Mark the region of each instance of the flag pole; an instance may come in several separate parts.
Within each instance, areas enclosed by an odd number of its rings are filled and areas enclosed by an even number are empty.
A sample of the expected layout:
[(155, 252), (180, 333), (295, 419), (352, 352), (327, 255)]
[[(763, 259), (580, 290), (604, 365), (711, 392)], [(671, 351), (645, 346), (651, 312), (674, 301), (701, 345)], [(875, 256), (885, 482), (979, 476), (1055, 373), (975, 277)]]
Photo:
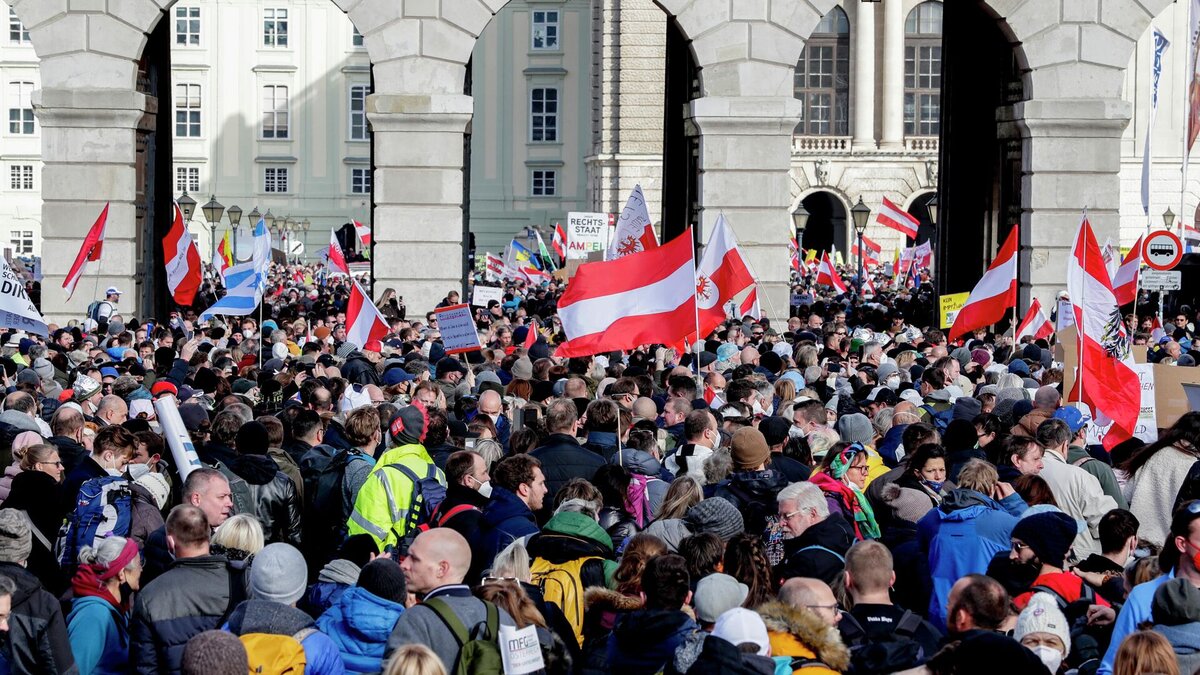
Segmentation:
[[(696, 366), (695, 370), (696, 374), (697, 389), (703, 396), (704, 388), (704, 379), (701, 373), (700, 368), (699, 361), (702, 351), (701, 347), (703, 338), (699, 333), (699, 328), (698, 303), (695, 297), (695, 289), (693, 288), (693, 303), (695, 334), (695, 339), (692, 348), (694, 361)], [(696, 250), (695, 231), (689, 227), (689, 233), (693, 240), (690, 248), (693, 268), (693, 286), (694, 288), (696, 283), (695, 279), (697, 271), (696, 258)]]
[[(1075, 325), (1077, 333), (1077, 352), (1078, 370), (1077, 377), (1078, 391), (1077, 402), (1083, 403), (1084, 395), (1084, 369), (1083, 329), (1078, 320), (1082, 316), (1075, 316)], [(1086, 232), (1083, 228), (1088, 225), (1087, 218), (1087, 206), (1083, 210), (1083, 221), (1080, 227), (1079, 237), (1085, 239), (1081, 248), (1083, 256), (1081, 274), (1087, 275), (1087, 250)], [(1078, 298), (1079, 306), (1087, 311), (1085, 299), (1087, 283), (1085, 278), (1083, 283), (1079, 284), (1082, 297)], [(1071, 299), (1074, 304), (1077, 299)], [(1078, 246), (1078, 237), (1076, 243)]]
[[(1183, 222), (1190, 147), (1189, 149), (1191, 103), (1189, 88), (1191, 79), (1195, 78), (1197, 35), (1193, 34), (1192, 22), (1196, 19), (1192, 15), (1192, 4), (1186, 0), (1187, 10), (1185, 26), (1188, 34), (1188, 53), (1187, 62), (1191, 68), (1183, 68), (1182, 98), (1184, 109), (1183, 120), (1185, 121), (1182, 137), (1182, 152), (1181, 181), (1179, 201), (1180, 209), (1179, 213), (1180, 231), (1181, 235)], [(1159, 304), (1161, 310), (1162, 300), (1162, 293), (1160, 292)], [(1147, 232), (1150, 226), (1148, 221)]]

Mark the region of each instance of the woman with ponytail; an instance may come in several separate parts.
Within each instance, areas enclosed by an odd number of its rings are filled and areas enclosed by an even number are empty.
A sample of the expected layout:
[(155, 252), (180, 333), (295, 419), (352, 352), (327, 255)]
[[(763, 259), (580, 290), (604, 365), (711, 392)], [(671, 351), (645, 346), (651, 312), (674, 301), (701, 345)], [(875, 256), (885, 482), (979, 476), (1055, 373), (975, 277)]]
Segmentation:
[(67, 619), (69, 640), (80, 675), (105, 675), (129, 672), (129, 640), (128, 623), (131, 595), (140, 588), (142, 562), (136, 541), (122, 537), (110, 537), (100, 541), (96, 547), (84, 547), (79, 554), (79, 565), (72, 581), (75, 599)]

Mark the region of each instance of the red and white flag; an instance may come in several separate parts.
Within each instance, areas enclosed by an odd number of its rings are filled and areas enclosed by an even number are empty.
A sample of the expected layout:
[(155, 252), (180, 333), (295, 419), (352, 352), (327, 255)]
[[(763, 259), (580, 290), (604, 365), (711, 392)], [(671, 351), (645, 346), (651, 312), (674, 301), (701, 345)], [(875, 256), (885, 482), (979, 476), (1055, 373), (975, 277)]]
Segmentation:
[[(862, 239), (864, 252), (863, 255), (863, 262), (867, 265), (877, 265), (879, 262), (879, 256), (881, 252), (881, 245), (864, 236)], [(859, 246), (856, 240), (851, 247), (851, 255), (857, 257), (859, 254)]]
[(1015, 306), (1017, 299), (1017, 276), (1018, 228), (1014, 226), (991, 264), (971, 293), (966, 304), (957, 314), (953, 325), (946, 335), (951, 342), (958, 337), (979, 328), (985, 327), (1000, 321), (1011, 308)]
[(194, 241), (184, 225), (183, 215), (179, 205), (174, 203), (174, 218), (172, 226), (163, 240), (163, 247), (168, 287), (176, 304), (183, 306), (191, 306), (202, 280), (201, 258)]
[(486, 273), (490, 281), (501, 281), (505, 278), (506, 266), (501, 258), (491, 253), (486, 253)]
[(365, 256), (369, 257), (371, 247), (373, 240), (372, 232), (370, 227), (358, 221), (353, 221), (354, 227), (362, 248), (362, 252)]
[(799, 273), (801, 269), (800, 262), (801, 251), (798, 245), (797, 239), (794, 235), (789, 238), (788, 247), (791, 267), (795, 272)]
[(616, 228), (606, 253), (606, 260), (614, 260), (632, 254), (657, 248), (658, 244), (641, 186), (637, 184), (631, 193), (623, 210), (616, 222)]
[(350, 272), (344, 253), (336, 236), (336, 232), (331, 231), (331, 237), (327, 255), (331, 270), (336, 272), (340, 272), (348, 275)]
[(632, 349), (645, 344), (677, 344), (695, 331), (696, 310), (696, 275), (692, 231), (689, 227), (683, 234), (655, 249), (611, 261), (582, 264), (558, 303), (558, 311), (567, 340), (556, 349), (558, 357), (586, 356), (611, 351)]
[(388, 333), (388, 324), (379, 310), (372, 301), (369, 295), (356, 280), (350, 277), (352, 284), (351, 292), (346, 309), (346, 341), (356, 345), (360, 348), (365, 347), (371, 340), (382, 340)]
[(823, 251), (815, 283), (830, 286), (839, 292), (843, 294), (847, 292), (847, 287), (839, 275), (828, 253)]
[(753, 287), (748, 295), (741, 303), (739, 307), (738, 318), (750, 317), (756, 320), (761, 320), (763, 315), (757, 291), (757, 287)]
[(561, 223), (556, 223), (554, 234), (552, 238), (552, 247), (556, 255), (561, 259), (565, 259), (567, 250), (567, 239), (565, 231)]
[(552, 277), (549, 273), (543, 270), (539, 270), (531, 266), (525, 266), (520, 269), (520, 271), (526, 280), (531, 283), (536, 284), (552, 281)]
[(725, 306), (737, 295), (755, 283), (738, 248), (736, 237), (723, 215), (717, 218), (702, 256), (696, 267), (695, 287), (698, 318), (699, 338), (691, 334), (689, 341), (700, 339), (725, 321)]
[(233, 256), (230, 247), (230, 235), (228, 231), (217, 247), (212, 263), (218, 275), (223, 278), (226, 270), (232, 267)]
[(914, 247), (913, 253), (917, 266), (922, 269), (930, 269), (932, 266), (932, 248), (930, 242), (928, 241)]
[(1054, 326), (1046, 315), (1038, 299), (1034, 298), (1024, 318), (1017, 329), (1014, 341), (1018, 343), (1024, 336), (1032, 336), (1035, 340), (1047, 338), (1054, 333)]
[(1085, 402), (1096, 412), (1097, 424), (1104, 426), (1111, 420), (1112, 426), (1104, 437), (1103, 445), (1108, 450), (1133, 436), (1140, 410), (1141, 396), (1140, 378), (1132, 368), (1131, 340), (1105, 268), (1101, 252), (1086, 216), (1080, 227), (1068, 261), (1068, 290), (1078, 331), (1079, 349), (1079, 371), (1068, 400)]
[(920, 222), (910, 214), (903, 210), (885, 197), (883, 201), (883, 205), (877, 216), (877, 222), (887, 227), (902, 233), (910, 239), (916, 239)]
[(70, 300), (87, 263), (100, 261), (108, 214), (110, 205), (106, 203), (99, 217), (91, 227), (73, 264), (66, 276), (63, 283), (63, 288), (67, 290), (67, 300)]
[(1143, 241), (1144, 236), (1140, 236), (1123, 260), (1117, 270), (1113, 280), (1113, 291), (1118, 305), (1124, 305), (1135, 302), (1137, 297), (1137, 290), (1141, 264)]

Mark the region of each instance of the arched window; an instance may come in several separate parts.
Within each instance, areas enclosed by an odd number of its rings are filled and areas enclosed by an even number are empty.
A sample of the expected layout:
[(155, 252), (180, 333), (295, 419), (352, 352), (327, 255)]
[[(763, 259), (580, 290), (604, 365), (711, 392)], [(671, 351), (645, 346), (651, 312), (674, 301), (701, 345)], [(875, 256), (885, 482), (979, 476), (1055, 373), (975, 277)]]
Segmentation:
[(796, 130), (797, 135), (830, 136), (849, 136), (849, 20), (844, 10), (835, 6), (819, 23), (801, 55), (796, 68), (794, 84), (794, 96), (802, 102), (802, 119)]
[(905, 25), (905, 95), (904, 110), (905, 134), (911, 136), (937, 136), (940, 130), (940, 104), (942, 33), (942, 2), (928, 1), (917, 6), (909, 13)]

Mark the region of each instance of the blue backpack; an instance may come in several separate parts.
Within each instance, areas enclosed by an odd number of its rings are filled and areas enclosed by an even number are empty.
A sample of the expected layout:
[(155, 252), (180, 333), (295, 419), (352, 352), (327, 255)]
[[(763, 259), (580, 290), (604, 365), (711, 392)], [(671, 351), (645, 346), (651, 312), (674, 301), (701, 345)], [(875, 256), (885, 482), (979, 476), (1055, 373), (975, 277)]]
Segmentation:
[(948, 408), (944, 411), (938, 412), (930, 404), (925, 404), (920, 407), (929, 414), (929, 423), (934, 426), (939, 433), (944, 433), (952, 420), (954, 411), (953, 407)]
[(128, 536), (131, 531), (133, 496), (129, 480), (120, 476), (106, 476), (90, 479), (82, 484), (77, 497), (74, 510), (69, 513), (56, 545), (59, 564), (65, 568), (72, 568), (77, 564), (79, 551), (86, 546), (95, 546), (98, 541), (108, 536)]

